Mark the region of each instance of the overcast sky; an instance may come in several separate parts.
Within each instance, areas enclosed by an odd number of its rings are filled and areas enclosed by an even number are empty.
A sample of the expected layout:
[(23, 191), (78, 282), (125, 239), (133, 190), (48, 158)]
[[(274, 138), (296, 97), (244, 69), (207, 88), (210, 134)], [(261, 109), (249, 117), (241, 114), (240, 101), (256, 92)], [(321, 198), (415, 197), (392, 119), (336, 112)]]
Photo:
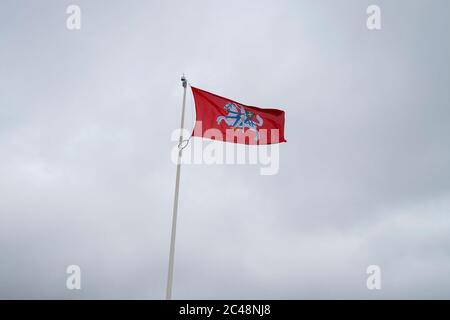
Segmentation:
[[(330, 1), (111, 1), (1, 0), (0, 5), (0, 298), (113, 298), (162, 299), (165, 295), (175, 170), (170, 153), (175, 144), (170, 135), (179, 126), (182, 90), (179, 78), (183, 71), (193, 85), (250, 105), (285, 109), (287, 143), (280, 145), (280, 166), (278, 175), (262, 176), (257, 165), (186, 165), (182, 167), (173, 295), (177, 299), (225, 298), (324, 299), (347, 298), (450, 298), (450, 38), (450, 2), (443, 1)], [(366, 7), (372, 3), (381, 6), (382, 30), (370, 32), (366, 26)], [(82, 290), (66, 290), (67, 265), (80, 265), (82, 273)], [(381, 267), (382, 290), (366, 289), (366, 267), (375, 264)], [(66, 29), (66, 7), (72, 3), (81, 7), (81, 30)], [(193, 100), (189, 91), (186, 114), (188, 127), (192, 122)]]

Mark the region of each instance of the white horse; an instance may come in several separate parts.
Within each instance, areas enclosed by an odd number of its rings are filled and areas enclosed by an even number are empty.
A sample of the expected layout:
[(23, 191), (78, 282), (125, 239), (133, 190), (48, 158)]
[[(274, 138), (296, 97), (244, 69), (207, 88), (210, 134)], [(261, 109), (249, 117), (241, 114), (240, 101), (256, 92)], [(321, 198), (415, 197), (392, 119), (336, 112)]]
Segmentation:
[(236, 128), (242, 128), (244, 131), (246, 127), (256, 133), (255, 141), (259, 139), (259, 133), (257, 128), (263, 124), (263, 119), (258, 115), (256, 115), (256, 120), (252, 117), (256, 114), (252, 113), (254, 112), (246, 111), (242, 105), (239, 109), (234, 103), (227, 103), (224, 107), (228, 115), (224, 116), (219, 116), (216, 120), (219, 125), (223, 120), (228, 126)]

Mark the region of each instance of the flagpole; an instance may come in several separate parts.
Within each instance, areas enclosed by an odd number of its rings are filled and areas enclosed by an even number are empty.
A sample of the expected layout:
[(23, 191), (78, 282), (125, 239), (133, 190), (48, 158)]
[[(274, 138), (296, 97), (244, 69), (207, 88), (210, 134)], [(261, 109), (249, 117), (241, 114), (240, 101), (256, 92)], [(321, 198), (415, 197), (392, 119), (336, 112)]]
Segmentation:
[(166, 293), (166, 300), (170, 300), (172, 297), (173, 273), (174, 267), (174, 258), (175, 248), (176, 230), (177, 218), (178, 206), (179, 186), (182, 152), (183, 148), (181, 146), (183, 139), (184, 120), (185, 112), (186, 94), (187, 86), (187, 82), (184, 73), (181, 79), (183, 88), (184, 88), (181, 117), (180, 134), (178, 148), (179, 148), (178, 155), (176, 174), (176, 179), (174, 199), (173, 207), (172, 224), (171, 235), (170, 248), (169, 261), (167, 282)]

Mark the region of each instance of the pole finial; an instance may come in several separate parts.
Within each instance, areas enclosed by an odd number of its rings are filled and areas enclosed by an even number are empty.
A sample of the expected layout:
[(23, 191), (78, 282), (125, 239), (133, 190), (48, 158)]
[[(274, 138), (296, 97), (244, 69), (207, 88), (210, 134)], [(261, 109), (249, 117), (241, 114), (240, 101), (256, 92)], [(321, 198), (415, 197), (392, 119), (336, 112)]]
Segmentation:
[(183, 72), (182, 78), (181, 76), (182, 85), (185, 89), (187, 85), (187, 81), (185, 76)]

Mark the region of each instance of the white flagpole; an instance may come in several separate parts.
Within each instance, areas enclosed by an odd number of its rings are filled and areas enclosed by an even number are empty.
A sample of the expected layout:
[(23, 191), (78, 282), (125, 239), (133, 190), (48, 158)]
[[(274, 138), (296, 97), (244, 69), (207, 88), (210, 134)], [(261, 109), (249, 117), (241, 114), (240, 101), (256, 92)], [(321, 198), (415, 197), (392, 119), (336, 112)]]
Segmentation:
[(182, 108), (179, 143), (177, 148), (179, 148), (177, 165), (175, 191), (173, 208), (172, 225), (170, 246), (170, 250), (168, 272), (167, 284), (166, 293), (166, 300), (170, 300), (172, 297), (172, 289), (173, 279), (174, 261), (175, 245), (178, 203), (179, 187), (180, 175), (182, 152), (183, 148), (181, 146), (183, 139), (184, 120), (185, 110), (187, 83), (185, 76), (183, 75), (181, 79), (183, 88), (184, 88)]

